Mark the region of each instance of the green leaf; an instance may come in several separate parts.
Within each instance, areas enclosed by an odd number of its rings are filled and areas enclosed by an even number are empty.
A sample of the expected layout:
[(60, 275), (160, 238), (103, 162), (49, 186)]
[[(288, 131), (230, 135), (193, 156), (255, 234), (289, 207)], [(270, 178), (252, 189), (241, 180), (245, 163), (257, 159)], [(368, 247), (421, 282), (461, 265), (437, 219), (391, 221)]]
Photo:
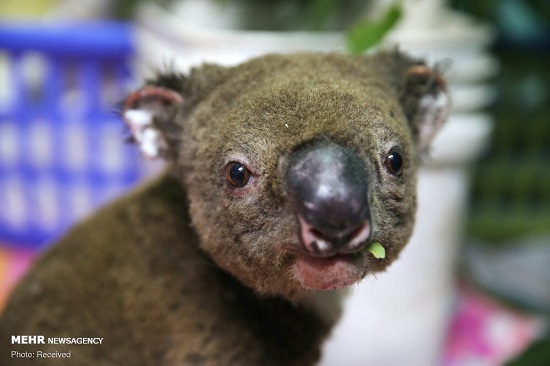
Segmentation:
[(338, 2), (337, 0), (316, 0), (318, 1), (306, 2), (306, 17), (305, 21), (307, 25), (308, 30), (318, 31), (322, 30), (325, 25), (331, 14), (337, 10)]
[(377, 242), (372, 242), (367, 249), (370, 253), (371, 252), (376, 259), (384, 259), (386, 254), (385, 251), (384, 247), (381, 244)]
[(402, 8), (400, 3), (396, 3), (389, 7), (385, 14), (380, 19), (360, 21), (351, 27), (351, 28), (347, 33), (347, 49), (353, 54), (357, 55), (362, 53), (380, 42), (383, 38), (395, 25), (400, 19), (402, 15)]
[(550, 336), (546, 336), (548, 337), (538, 340), (534, 341), (522, 354), (515, 359), (508, 362), (505, 366), (542, 366), (550, 364)]

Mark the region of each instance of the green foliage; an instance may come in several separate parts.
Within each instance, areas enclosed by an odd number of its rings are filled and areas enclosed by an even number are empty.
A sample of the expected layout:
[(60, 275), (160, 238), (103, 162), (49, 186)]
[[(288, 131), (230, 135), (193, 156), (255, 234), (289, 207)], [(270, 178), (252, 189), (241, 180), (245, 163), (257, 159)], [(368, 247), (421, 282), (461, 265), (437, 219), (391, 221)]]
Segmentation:
[(366, 249), (377, 259), (384, 259), (386, 255), (385, 250), (385, 249), (381, 244), (377, 242), (374, 242), (370, 244), (370, 246)]
[(370, 20), (363, 20), (356, 23), (347, 33), (347, 49), (353, 54), (360, 54), (379, 43), (383, 38), (397, 23), (401, 19), (402, 13), (402, 8), (400, 3), (396, 3), (391, 6), (380, 19)]
[(550, 234), (550, 171), (547, 166), (550, 156), (550, 126), (547, 119), (550, 114), (550, 75), (547, 71), (548, 67), (548, 58), (545, 52), (508, 47), (494, 51), (500, 62), (500, 72), (494, 81), (499, 92), (498, 99), (489, 111), (495, 119), (495, 123), (491, 142), (484, 157), (476, 164), (473, 177), (469, 210), (466, 223), (467, 233), (471, 236), (497, 244), (506, 242), (524, 236), (544, 236)]
[(506, 366), (545, 366), (550, 365), (550, 337), (539, 340), (534, 342), (525, 352), (515, 359), (507, 363)]
[[(370, 2), (366, 0), (217, 0), (222, 7), (239, 6), (240, 10), (241, 21), (243, 29), (254, 30), (281, 31), (337, 31), (346, 30), (347, 50), (353, 54), (360, 54), (379, 43), (389, 31), (393, 29), (402, 16), (402, 8), (401, 1), (396, 0), (380, 18), (372, 19), (359, 19), (365, 12)], [(112, 12), (114, 17), (127, 19), (132, 17), (136, 7), (139, 3), (152, 0), (115, 0), (112, 5)], [(164, 6), (168, 6), (177, 0), (155, 0)]]
[(306, 16), (305, 23), (307, 28), (314, 31), (318, 31), (323, 29), (326, 25), (327, 20), (329, 19), (331, 14), (338, 10), (338, 0), (318, 0), (310, 2), (306, 5), (305, 18)]

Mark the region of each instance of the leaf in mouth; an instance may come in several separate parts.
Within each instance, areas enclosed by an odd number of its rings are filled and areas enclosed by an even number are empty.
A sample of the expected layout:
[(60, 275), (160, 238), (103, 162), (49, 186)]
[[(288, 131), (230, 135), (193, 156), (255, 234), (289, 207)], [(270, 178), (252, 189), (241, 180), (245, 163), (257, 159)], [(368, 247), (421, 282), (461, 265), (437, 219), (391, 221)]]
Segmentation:
[(376, 259), (384, 259), (386, 254), (385, 251), (384, 247), (381, 244), (377, 242), (372, 242), (367, 249), (370, 253), (371, 252)]

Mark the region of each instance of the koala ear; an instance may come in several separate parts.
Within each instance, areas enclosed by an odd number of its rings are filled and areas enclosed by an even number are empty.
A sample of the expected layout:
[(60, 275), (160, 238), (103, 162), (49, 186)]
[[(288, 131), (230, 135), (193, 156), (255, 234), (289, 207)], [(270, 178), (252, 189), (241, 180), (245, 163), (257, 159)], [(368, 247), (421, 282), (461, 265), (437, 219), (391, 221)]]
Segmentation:
[(428, 148), (433, 139), (444, 123), (450, 111), (450, 98), (447, 91), (445, 82), (438, 72), (422, 64), (408, 67), (405, 72), (405, 82), (401, 97), (401, 104), (408, 120), (413, 134), (416, 138), (419, 149), (424, 150)]
[(177, 111), (177, 106), (183, 103), (183, 97), (177, 91), (163, 87), (150, 85), (145, 87), (130, 94), (126, 99), (123, 106), (122, 115), (125, 122), (131, 131), (132, 139), (139, 147), (142, 154), (147, 158), (152, 158), (165, 157), (169, 155), (172, 144), (171, 137), (174, 137), (181, 128), (177, 125), (174, 118)]

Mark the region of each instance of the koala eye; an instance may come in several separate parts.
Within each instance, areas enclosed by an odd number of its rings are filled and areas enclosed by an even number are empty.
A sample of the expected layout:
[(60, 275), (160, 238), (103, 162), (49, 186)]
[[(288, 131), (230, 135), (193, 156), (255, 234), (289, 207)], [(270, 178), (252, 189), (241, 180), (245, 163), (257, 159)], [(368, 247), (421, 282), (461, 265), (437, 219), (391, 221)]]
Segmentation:
[(248, 184), (250, 180), (251, 176), (250, 172), (243, 164), (236, 162), (231, 162), (225, 166), (225, 177), (226, 181), (231, 187), (235, 188), (239, 188), (244, 186)]
[(388, 172), (390, 172), (392, 175), (399, 176), (401, 175), (403, 168), (403, 159), (401, 154), (398, 148), (392, 148), (386, 157), (384, 164)]

